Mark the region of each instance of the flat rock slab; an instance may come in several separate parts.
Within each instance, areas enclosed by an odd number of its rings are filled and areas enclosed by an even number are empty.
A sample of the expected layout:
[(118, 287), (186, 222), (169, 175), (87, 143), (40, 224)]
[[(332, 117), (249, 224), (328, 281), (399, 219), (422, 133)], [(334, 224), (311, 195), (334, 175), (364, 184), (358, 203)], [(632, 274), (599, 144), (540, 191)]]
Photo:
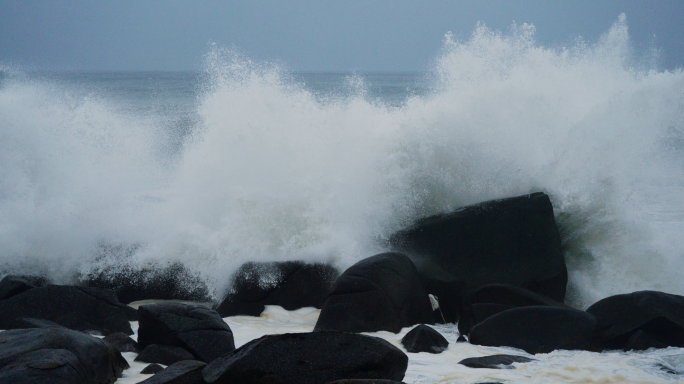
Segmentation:
[(80, 332), (62, 328), (36, 328), (32, 329), (20, 329), (0, 332), (0, 383), (24, 384), (47, 383), (72, 384), (110, 384), (122, 375), (122, 371), (129, 367), (126, 361), (116, 349), (97, 338)]
[(153, 376), (152, 377), (141, 382), (138, 384), (206, 384), (202, 376), (202, 369), (206, 367), (206, 363), (192, 360), (187, 360), (178, 362), (169, 366)]
[(138, 310), (139, 319), (138, 342), (141, 346), (155, 344), (173, 346), (183, 348), (192, 354), (196, 360), (210, 362), (216, 358), (234, 350), (234, 341), (231, 329), (223, 320), (216, 311), (202, 306), (176, 303), (161, 303), (149, 305), (140, 306)]
[(449, 344), (447, 340), (438, 332), (432, 328), (423, 324), (417, 326), (406, 334), (402, 339), (401, 342), (408, 352), (414, 353), (425, 352), (436, 354), (441, 353), (448, 348)]
[(524, 350), (529, 354), (548, 353), (558, 349), (569, 350), (583, 350), (599, 352), (603, 349), (598, 323), (594, 316), (585, 312), (576, 309), (538, 306), (530, 306), (510, 309), (493, 316), (474, 326), (471, 330), (469, 340), (471, 344), (490, 346), (508, 346)]
[(511, 355), (502, 354), (496, 355), (473, 358), (468, 358), (460, 361), (459, 364), (472, 368), (504, 369), (516, 369), (511, 365), (514, 363), (525, 363), (537, 360), (517, 355)]
[(407, 368), (408, 358), (403, 352), (383, 339), (362, 335), (329, 331), (320, 332), (268, 335), (250, 342), (233, 352), (216, 359), (203, 370), (203, 377), (208, 383), (227, 384), (255, 384), (259, 383), (280, 384), (323, 384), (342, 379), (380, 379), (401, 381)]
[(417, 270), (412, 261), (406, 256), (398, 253), (383, 253), (360, 261), (349, 268), (337, 279), (322, 309), (314, 330), (316, 331), (329, 330), (345, 332), (374, 332), (382, 330), (397, 333), (404, 327), (420, 324), (434, 324), (434, 317), (428, 295), (419, 279)]
[(613, 296), (600, 300), (586, 310), (598, 319), (606, 346), (612, 349), (641, 350), (653, 347), (662, 348), (670, 346), (679, 347), (684, 347), (684, 296), (670, 294), (654, 291), (640, 291), (632, 293)]
[(242, 265), (233, 277), (232, 286), (222, 303), (215, 309), (223, 317), (241, 315), (258, 316), (262, 313), (266, 305), (278, 305), (287, 310), (294, 310), (305, 307), (321, 308), (333, 283), (339, 275), (339, 271), (330, 265), (322, 264), (306, 264), (301, 261), (289, 261), (285, 262), (249, 262)]
[(0, 301), (0, 329), (12, 329), (16, 326), (15, 321), (21, 318), (30, 318), (48, 320), (70, 329), (89, 332), (95, 332), (105, 335), (117, 332), (122, 332), (129, 335), (133, 333), (123, 304), (119, 303), (115, 294), (111, 291), (102, 289), (68, 286), (47, 285), (49, 286), (35, 288), (22, 292), (7, 299)]

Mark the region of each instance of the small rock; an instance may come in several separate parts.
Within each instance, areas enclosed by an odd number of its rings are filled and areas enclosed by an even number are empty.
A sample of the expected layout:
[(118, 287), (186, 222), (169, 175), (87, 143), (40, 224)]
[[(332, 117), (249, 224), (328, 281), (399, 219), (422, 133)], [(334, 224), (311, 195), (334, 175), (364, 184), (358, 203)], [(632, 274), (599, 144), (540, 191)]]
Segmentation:
[(154, 363), (147, 366), (142, 370), (141, 369), (141, 374), (155, 374), (163, 370), (164, 369), (161, 365)]
[(187, 360), (185, 361), (180, 361), (169, 366), (153, 376), (139, 383), (140, 384), (206, 384), (202, 376), (202, 369), (206, 367), (206, 363), (192, 360)]
[(438, 354), (441, 353), (448, 348), (449, 342), (438, 332), (428, 326), (421, 324), (416, 327), (407, 333), (401, 341), (407, 351), (413, 353), (426, 352), (434, 354)]

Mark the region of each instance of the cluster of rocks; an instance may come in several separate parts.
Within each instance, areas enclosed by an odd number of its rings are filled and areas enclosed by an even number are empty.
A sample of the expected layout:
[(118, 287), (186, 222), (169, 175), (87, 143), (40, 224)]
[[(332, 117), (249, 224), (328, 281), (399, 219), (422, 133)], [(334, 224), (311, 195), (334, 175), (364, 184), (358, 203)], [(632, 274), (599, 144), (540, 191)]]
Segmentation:
[[(408, 362), (408, 355), (384, 340), (358, 333), (382, 331), (396, 332), (417, 325), (400, 341), (408, 353), (440, 353), (450, 347), (446, 339), (427, 324), (457, 323), (463, 340), (478, 345), (515, 347), (533, 355), (560, 349), (598, 351), (609, 349), (639, 350), (649, 348), (684, 347), (684, 297), (660, 292), (646, 291), (607, 297), (584, 311), (564, 305), (567, 271), (550, 200), (544, 193), (535, 194), (486, 202), (425, 219), (387, 238), (389, 252), (363, 259), (340, 274), (333, 266), (297, 262), (247, 263), (237, 271), (224, 300), (213, 309), (203, 306), (168, 302), (141, 306), (136, 310), (121, 302), (145, 298), (183, 299), (176, 277), (162, 278), (147, 288), (142, 277), (129, 284), (91, 275), (83, 286), (37, 285), (26, 279), (7, 275), (0, 283), (0, 329), (11, 330), (0, 334), (0, 382), (29, 383), (51, 377), (54, 383), (113, 383), (128, 366), (121, 352), (137, 352), (136, 360), (151, 363), (143, 372), (155, 374), (143, 383), (389, 383), (402, 381)], [(221, 317), (240, 315), (259, 316), (267, 305), (278, 305), (290, 310), (308, 306), (322, 309), (313, 332), (264, 336), (235, 349), (232, 331)], [(512, 368), (512, 364), (533, 361), (528, 356), (498, 355), (464, 360), (460, 364), (474, 368)], [(138, 340), (133, 340), (129, 321), (139, 321)], [(189, 294), (204, 298), (204, 289)], [(431, 301), (430, 295), (439, 299), (438, 309)], [(172, 276), (185, 276), (182, 269)]]

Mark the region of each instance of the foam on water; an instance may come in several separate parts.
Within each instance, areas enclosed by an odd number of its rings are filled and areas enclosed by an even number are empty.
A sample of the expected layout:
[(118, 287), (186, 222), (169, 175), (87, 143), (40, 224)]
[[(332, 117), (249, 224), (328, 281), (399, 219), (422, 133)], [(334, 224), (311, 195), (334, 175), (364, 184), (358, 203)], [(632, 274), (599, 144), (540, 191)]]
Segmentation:
[(63, 280), (79, 271), (109, 265), (181, 262), (208, 281), (215, 295), (223, 294), (229, 275), (245, 261), (298, 259), (334, 262), (342, 268), (383, 249), (377, 240), (423, 216), (448, 211), (466, 204), (541, 190), (552, 196), (570, 270), (570, 301), (582, 307), (611, 294), (651, 288), (684, 295), (684, 237), (684, 72), (658, 72), (632, 53), (624, 16), (596, 43), (578, 41), (563, 48), (544, 47), (535, 42), (532, 25), (513, 26), (506, 34), (479, 25), (468, 40), (456, 41), (448, 34), (428, 80), (434, 90), (429, 95), (409, 97), (399, 108), (371, 98), (361, 76), (351, 77), (346, 92), (336, 96), (313, 93), (275, 65), (254, 62), (219, 48), (208, 53), (206, 74), (197, 104), (198, 119), (179, 152), (170, 150), (168, 129), (160, 116), (122, 111), (115, 102), (99, 95), (77, 96), (49, 82), (9, 76), (0, 84), (0, 267), (5, 271), (28, 273), (43, 272)]

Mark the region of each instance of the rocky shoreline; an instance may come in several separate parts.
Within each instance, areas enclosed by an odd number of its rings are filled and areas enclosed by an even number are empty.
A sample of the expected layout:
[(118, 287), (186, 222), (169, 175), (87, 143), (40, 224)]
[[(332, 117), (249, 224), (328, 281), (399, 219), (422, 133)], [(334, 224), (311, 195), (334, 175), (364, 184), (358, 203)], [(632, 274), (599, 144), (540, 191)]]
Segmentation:
[[(433, 327), (437, 323), (458, 324), (459, 340), (473, 345), (514, 348), (530, 356), (502, 354), (464, 359), (459, 364), (472, 368), (506, 369), (536, 361), (533, 355), (562, 350), (598, 352), (607, 351), (641, 351), (653, 348), (684, 347), (684, 297), (656, 291), (640, 291), (604, 298), (584, 311), (564, 305), (567, 271), (550, 200), (544, 193), (536, 193), (464, 207), (450, 214), (427, 218), (387, 238), (389, 252), (365, 258), (341, 273), (329, 265), (298, 262), (245, 263), (232, 278), (232, 288), (214, 308), (174, 301), (132, 307), (122, 303), (141, 298), (175, 300), (202, 298), (202, 289), (191, 292), (179, 290), (182, 270), (151, 287), (142, 280), (112, 282), (98, 277), (89, 278), (82, 286), (41, 285), (32, 277), (6, 276), (0, 282), (0, 329), (8, 330), (0, 334), (0, 383), (114, 383), (130, 365), (121, 354), (136, 353), (136, 361), (150, 363), (146, 384), (159, 383), (401, 383), (407, 370), (410, 353), (438, 354), (459, 346), (451, 344)], [(321, 311), (311, 332), (266, 335), (236, 347), (233, 331), (223, 318), (230, 316), (259, 316), (267, 306), (277, 305), (289, 311), (311, 306)], [(401, 340), (401, 349), (381, 338), (360, 334), (375, 332), (404, 333), (411, 328)], [(137, 340), (132, 339), (131, 321), (137, 321)], [(661, 367), (668, 375), (680, 375), (672, 366)]]

